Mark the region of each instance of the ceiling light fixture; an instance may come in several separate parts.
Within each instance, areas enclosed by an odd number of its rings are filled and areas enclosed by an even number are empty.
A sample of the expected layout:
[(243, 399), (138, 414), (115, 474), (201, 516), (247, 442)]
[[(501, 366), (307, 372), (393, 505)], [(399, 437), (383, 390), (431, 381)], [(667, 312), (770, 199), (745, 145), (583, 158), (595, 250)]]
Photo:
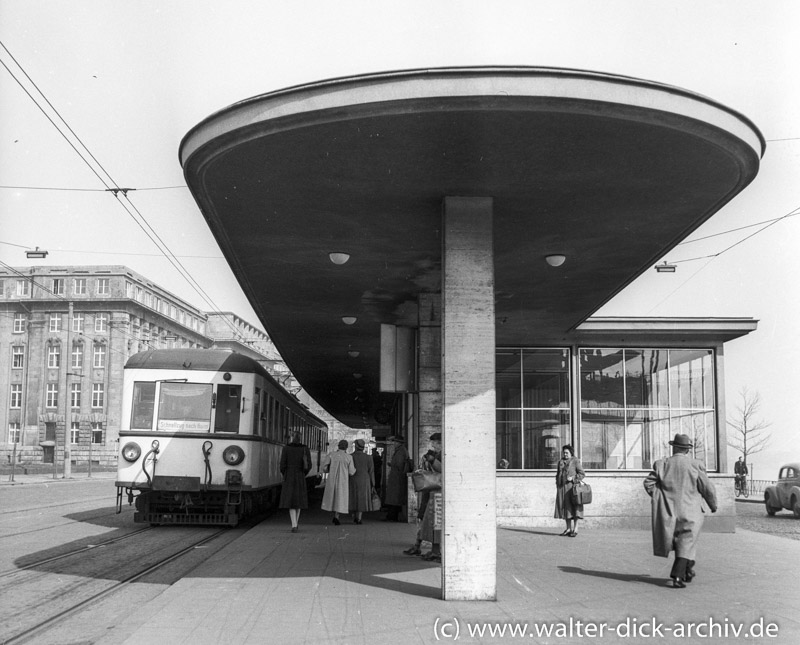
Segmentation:
[(342, 318), (342, 322), (347, 325), (352, 325), (356, 323), (357, 319), (357, 317), (353, 316), (343, 316)]
[(565, 260), (566, 260), (566, 256), (561, 254), (553, 254), (545, 256), (545, 259), (548, 264), (553, 267), (558, 267), (564, 264)]
[(337, 265), (342, 265), (346, 263), (350, 259), (350, 255), (346, 253), (340, 252), (329, 252), (329, 258), (331, 262)]
[(362, 374), (360, 373), (353, 373), (353, 377), (356, 379), (360, 379), (362, 378)]
[(673, 264), (668, 264), (667, 261), (664, 261), (663, 264), (655, 266), (656, 271), (660, 273), (672, 273), (676, 272), (677, 267)]
[(348, 350), (348, 355), (353, 358), (359, 357), (360, 353), (359, 351), (351, 350), (349, 352)]

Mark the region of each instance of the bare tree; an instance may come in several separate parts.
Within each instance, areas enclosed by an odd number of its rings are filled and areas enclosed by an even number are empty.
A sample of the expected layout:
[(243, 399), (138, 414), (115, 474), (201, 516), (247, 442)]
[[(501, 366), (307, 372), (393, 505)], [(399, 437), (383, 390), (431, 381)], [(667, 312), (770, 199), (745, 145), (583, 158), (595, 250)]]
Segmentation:
[(749, 456), (764, 449), (771, 438), (771, 433), (764, 433), (765, 429), (771, 426), (771, 422), (756, 419), (761, 404), (759, 392), (750, 392), (746, 386), (740, 390), (741, 404), (736, 408), (737, 414), (735, 419), (727, 422), (735, 431), (732, 436), (728, 435), (728, 445), (742, 454), (745, 463), (749, 462)]

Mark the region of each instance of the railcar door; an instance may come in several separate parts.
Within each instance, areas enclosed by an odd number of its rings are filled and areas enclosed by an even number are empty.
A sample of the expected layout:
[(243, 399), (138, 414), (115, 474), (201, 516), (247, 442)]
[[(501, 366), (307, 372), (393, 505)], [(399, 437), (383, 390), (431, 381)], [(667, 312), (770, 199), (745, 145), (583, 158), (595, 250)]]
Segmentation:
[(241, 385), (221, 384), (217, 388), (216, 413), (214, 431), (219, 432), (238, 433), (239, 427), (241, 403)]

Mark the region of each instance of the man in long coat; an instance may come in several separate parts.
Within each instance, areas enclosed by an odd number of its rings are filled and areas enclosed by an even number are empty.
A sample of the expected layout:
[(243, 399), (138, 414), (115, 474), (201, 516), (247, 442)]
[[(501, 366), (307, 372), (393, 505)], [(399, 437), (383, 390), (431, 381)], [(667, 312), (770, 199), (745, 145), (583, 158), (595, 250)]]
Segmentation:
[(389, 462), (389, 469), (384, 502), (388, 510), (387, 515), (383, 521), (398, 522), (402, 507), (407, 505), (408, 486), (407, 481), (407, 474), (411, 471), (409, 453), (404, 443), (404, 439), (398, 436), (390, 436), (388, 440), (394, 449)]
[(687, 434), (676, 434), (673, 441), (668, 442), (673, 446), (673, 455), (667, 459), (657, 460), (653, 465), (653, 469), (644, 481), (644, 488), (651, 497), (653, 550), (655, 556), (669, 557), (670, 550), (675, 550), (675, 559), (670, 576), (675, 588), (683, 588), (686, 582), (691, 582), (695, 575), (696, 545), (703, 523), (704, 515), (703, 500), (714, 514), (717, 509), (715, 489), (707, 475), (703, 463), (688, 454), (693, 445)]

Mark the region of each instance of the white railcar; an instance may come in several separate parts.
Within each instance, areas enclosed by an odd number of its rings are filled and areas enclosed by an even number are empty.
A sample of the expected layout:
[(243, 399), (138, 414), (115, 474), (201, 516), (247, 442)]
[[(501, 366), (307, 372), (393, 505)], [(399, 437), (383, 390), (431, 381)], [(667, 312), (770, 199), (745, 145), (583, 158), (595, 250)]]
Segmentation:
[(125, 494), (136, 506), (135, 521), (156, 524), (218, 524), (234, 526), (243, 518), (266, 509), (276, 502), (282, 479), (279, 467), (281, 450), (293, 432), (300, 432), (312, 455), (312, 470), (307, 474), (310, 485), (319, 480), (321, 458), (327, 448), (327, 425), (278, 384), (258, 362), (243, 355), (223, 350), (191, 349), (144, 351), (131, 357), (125, 365), (122, 417), (117, 479), (117, 507), (120, 512)]

